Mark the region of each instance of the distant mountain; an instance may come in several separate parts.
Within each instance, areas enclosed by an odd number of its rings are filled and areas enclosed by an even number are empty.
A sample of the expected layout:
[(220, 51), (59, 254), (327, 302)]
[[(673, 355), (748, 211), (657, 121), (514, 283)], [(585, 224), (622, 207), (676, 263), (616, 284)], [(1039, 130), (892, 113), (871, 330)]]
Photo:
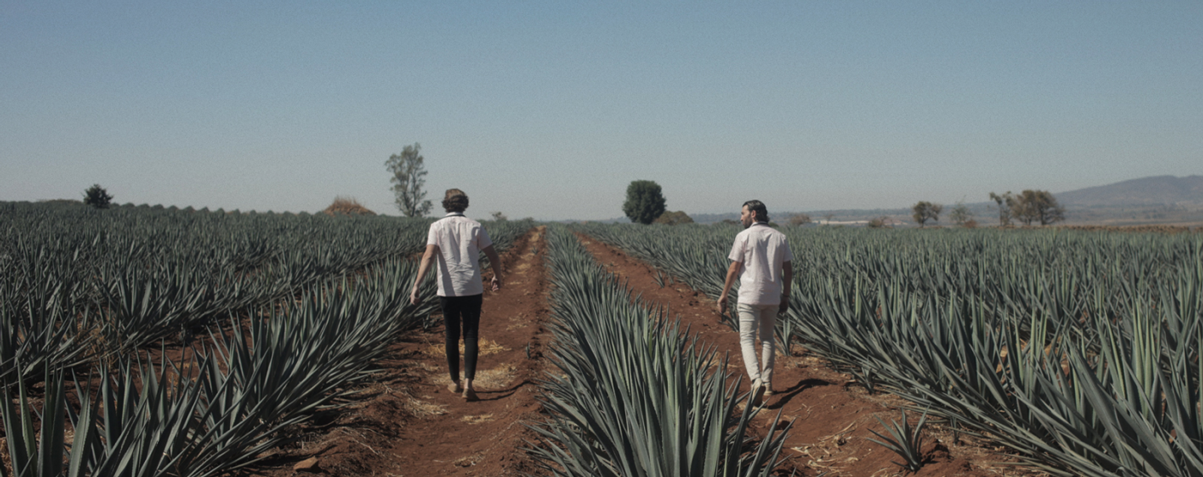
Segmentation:
[(1197, 175), (1178, 177), (1166, 175), (1142, 178), (1124, 181), (1108, 185), (1085, 188), (1056, 194), (1057, 201), (1068, 207), (1108, 207), (1170, 205), (1203, 205), (1203, 176)]

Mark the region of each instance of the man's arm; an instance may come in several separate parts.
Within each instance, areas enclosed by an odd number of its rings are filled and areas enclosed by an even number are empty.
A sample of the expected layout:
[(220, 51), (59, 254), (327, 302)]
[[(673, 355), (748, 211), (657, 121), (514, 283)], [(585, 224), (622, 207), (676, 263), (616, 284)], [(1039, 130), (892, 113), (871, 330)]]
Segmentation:
[(783, 263), (782, 277), (783, 279), (781, 301), (779, 309), (779, 313), (784, 313), (788, 311), (790, 294), (793, 275), (792, 264), (789, 260)]
[(429, 270), (433, 262), (434, 256), (439, 253), (439, 247), (436, 245), (428, 244), (425, 252), (421, 260), (417, 276), (413, 284), (411, 292), (411, 304), (416, 305), (422, 300), (419, 294), (419, 287)]
[(728, 294), (733, 285), (735, 280), (742, 268), (742, 262), (732, 262), (730, 265), (726, 275), (723, 290), (718, 300), (718, 311), (720, 315), (725, 314), (728, 303)]
[(489, 245), (482, 250), (488, 259), (493, 272), (492, 285), (492, 290), (495, 291), (499, 290), (502, 286), (503, 280), (502, 263), (493, 246)]

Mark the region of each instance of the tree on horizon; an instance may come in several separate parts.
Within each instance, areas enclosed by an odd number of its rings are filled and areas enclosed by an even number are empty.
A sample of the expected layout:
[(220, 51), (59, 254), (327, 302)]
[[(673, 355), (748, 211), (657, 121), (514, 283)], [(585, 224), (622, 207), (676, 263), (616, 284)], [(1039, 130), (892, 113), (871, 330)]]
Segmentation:
[(107, 190), (102, 187), (98, 184), (95, 184), (87, 189), (84, 194), (84, 204), (92, 206), (99, 209), (106, 209), (110, 207), (113, 196), (107, 193)]
[(989, 194), (990, 199), (994, 201), (997, 205), (999, 210), (999, 227), (1009, 226), (1013, 217), (1012, 210), (1016, 204), (1016, 200), (1013, 194), (1008, 191), (1001, 195), (991, 192)]
[(1015, 198), (1015, 206), (1011, 208), (1014, 216), (1026, 225), (1030, 225), (1034, 222), (1039, 222), (1041, 226), (1065, 220), (1064, 215), (1065, 211), (1052, 194), (1044, 190), (1024, 190)]
[(405, 146), (401, 154), (392, 154), (385, 164), (389, 171), (393, 174), (390, 180), (393, 184), (392, 189), (396, 196), (396, 204), (399, 210), (407, 217), (422, 217), (429, 213), (432, 207), (431, 200), (425, 200), (426, 194), (424, 187), (426, 171), (424, 167), (424, 158), (419, 152), (421, 147), (417, 142), (410, 146)]
[(656, 182), (647, 180), (635, 180), (630, 183), (627, 189), (626, 200), (623, 205), (623, 212), (633, 223), (650, 224), (666, 211), (666, 201), (662, 193), (662, 188)]
[(911, 208), (913, 212), (912, 216), (917, 224), (922, 228), (928, 220), (938, 223), (938, 217), (944, 207), (940, 204), (937, 204), (925, 201), (920, 201)]

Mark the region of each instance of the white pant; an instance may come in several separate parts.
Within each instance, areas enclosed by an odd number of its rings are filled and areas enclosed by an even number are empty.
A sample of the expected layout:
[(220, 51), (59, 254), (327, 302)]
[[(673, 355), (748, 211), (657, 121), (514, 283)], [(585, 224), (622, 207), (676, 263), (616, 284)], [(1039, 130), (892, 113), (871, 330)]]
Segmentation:
[[(740, 340), (743, 361), (749, 376), (754, 382), (758, 381), (771, 389), (772, 372), (775, 358), (775, 346), (774, 335), (775, 319), (780, 306), (776, 304), (772, 305), (747, 305), (740, 303), (738, 307)], [(755, 343), (760, 342), (761, 352), (761, 361), (757, 361)]]

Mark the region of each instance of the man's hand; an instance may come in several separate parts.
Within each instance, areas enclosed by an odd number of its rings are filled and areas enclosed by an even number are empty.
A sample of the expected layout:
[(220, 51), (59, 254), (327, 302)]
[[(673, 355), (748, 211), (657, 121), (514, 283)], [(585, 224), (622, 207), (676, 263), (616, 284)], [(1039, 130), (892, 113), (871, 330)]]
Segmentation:
[(722, 315), (725, 315), (728, 307), (728, 295), (734, 283), (736, 278), (742, 269), (743, 264), (740, 262), (732, 262), (729, 266), (725, 278), (723, 288), (718, 301), (718, 311), (720, 315), (719, 321), (722, 322)]
[(493, 272), (493, 277), (491, 281), (492, 285), (492, 291), (497, 291), (501, 289), (503, 284), (503, 268), (501, 260), (494, 249), (493, 245), (490, 245), (481, 250), (486, 256), (488, 259)]
[(783, 314), (787, 312), (789, 308), (789, 300), (793, 278), (793, 269), (791, 261), (785, 261), (783, 264), (783, 284), (779, 314)]
[(427, 273), (435, 260), (435, 256), (439, 253), (438, 245), (428, 244), (420, 263), (417, 276), (414, 281), (411, 290), (410, 300), (412, 305), (417, 305), (421, 302), (421, 298), (419, 294), (419, 287), (425, 278)]

